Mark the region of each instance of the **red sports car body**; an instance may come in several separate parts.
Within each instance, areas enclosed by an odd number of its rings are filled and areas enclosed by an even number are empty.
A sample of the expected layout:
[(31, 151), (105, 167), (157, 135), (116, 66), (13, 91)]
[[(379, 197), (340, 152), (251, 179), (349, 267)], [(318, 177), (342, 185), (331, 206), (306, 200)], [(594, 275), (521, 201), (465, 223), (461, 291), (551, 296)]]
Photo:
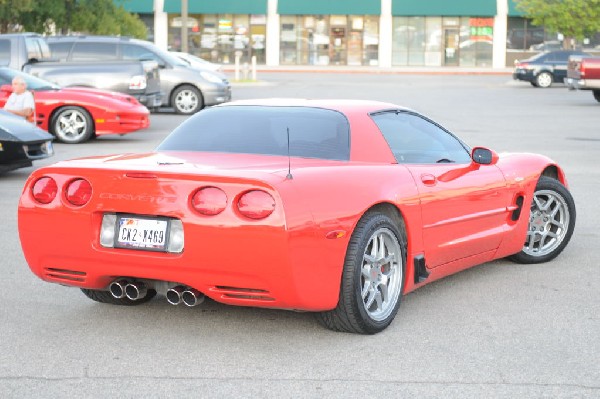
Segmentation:
[(544, 262), (557, 256), (569, 241), (575, 221), (575, 208), (561, 168), (547, 157), (531, 154), (497, 154), (480, 146), (472, 149), (439, 125), (413, 111), (392, 104), (366, 101), (286, 100), (236, 101), (201, 111), (172, 132), (154, 152), (85, 158), (62, 162), (34, 171), (26, 184), (19, 205), (19, 230), (23, 251), (33, 273), (47, 281), (81, 288), (88, 297), (100, 302), (128, 305), (145, 302), (159, 292), (173, 304), (196, 305), (205, 295), (225, 304), (314, 311), (329, 329), (373, 334), (387, 327), (396, 314), (402, 294), (447, 275), (481, 263), (505, 257), (524, 263)]
[(26, 81), (28, 89), (34, 93), (35, 105), (35, 119), (38, 126), (56, 136), (58, 140), (67, 143), (80, 143), (94, 136), (110, 134), (124, 134), (147, 128), (149, 124), (149, 111), (133, 97), (125, 94), (81, 87), (61, 88), (49, 82), (21, 72), (6, 68), (0, 68), (0, 107), (3, 107), (12, 92), (11, 81), (16, 75), (20, 76)]

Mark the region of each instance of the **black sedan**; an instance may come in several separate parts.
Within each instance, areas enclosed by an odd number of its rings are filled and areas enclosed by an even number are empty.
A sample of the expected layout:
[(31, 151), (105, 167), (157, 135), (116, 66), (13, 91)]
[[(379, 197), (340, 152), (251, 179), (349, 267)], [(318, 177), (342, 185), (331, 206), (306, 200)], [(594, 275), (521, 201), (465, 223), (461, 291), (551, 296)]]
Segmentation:
[(46, 158), (54, 154), (52, 143), (53, 136), (20, 117), (14, 115), (6, 111), (0, 110), (0, 173), (20, 168), (32, 166), (32, 161), (34, 160)]
[(569, 56), (574, 55), (588, 55), (582, 51), (560, 50), (541, 53), (525, 60), (519, 61), (515, 61), (515, 68), (513, 74), (513, 79), (530, 82), (535, 87), (548, 88), (554, 83), (562, 83), (566, 76)]

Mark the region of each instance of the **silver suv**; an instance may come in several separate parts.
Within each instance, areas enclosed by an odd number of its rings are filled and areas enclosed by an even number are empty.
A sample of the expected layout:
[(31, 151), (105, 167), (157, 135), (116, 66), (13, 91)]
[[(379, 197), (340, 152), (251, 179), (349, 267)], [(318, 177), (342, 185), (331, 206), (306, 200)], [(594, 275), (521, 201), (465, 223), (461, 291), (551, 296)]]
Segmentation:
[(53, 58), (57, 58), (63, 61), (96, 61), (119, 60), (153, 60), (158, 63), (160, 70), (161, 91), (163, 95), (162, 107), (173, 107), (178, 114), (192, 114), (200, 110), (205, 106), (220, 104), (231, 100), (231, 88), (229, 82), (223, 74), (205, 69), (192, 67), (184, 61), (166, 51), (162, 50), (151, 42), (122, 37), (100, 36), (51, 36), (46, 38), (51, 50)]

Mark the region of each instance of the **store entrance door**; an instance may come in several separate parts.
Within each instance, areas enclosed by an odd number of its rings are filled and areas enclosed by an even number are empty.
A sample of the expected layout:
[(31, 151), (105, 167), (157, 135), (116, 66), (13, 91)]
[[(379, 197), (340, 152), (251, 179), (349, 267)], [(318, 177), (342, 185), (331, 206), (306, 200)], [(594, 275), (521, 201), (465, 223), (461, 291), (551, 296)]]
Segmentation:
[(460, 32), (458, 28), (454, 27), (450, 28), (444, 28), (444, 66), (459, 66), (459, 34)]
[(346, 65), (346, 27), (332, 27), (330, 33), (330, 65)]

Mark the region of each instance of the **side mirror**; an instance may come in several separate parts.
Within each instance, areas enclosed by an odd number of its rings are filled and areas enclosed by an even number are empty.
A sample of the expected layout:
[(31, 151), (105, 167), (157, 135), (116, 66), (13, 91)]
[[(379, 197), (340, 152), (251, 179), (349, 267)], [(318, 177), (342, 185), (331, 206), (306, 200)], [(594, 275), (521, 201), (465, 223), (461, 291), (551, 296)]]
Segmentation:
[(1, 86), (0, 87), (0, 91), (5, 92), (11, 93), (13, 92), (12, 85), (5, 84)]
[(471, 157), (473, 161), (478, 164), (487, 165), (495, 164), (499, 158), (497, 154), (493, 151), (489, 149), (482, 147), (475, 147), (472, 151)]

